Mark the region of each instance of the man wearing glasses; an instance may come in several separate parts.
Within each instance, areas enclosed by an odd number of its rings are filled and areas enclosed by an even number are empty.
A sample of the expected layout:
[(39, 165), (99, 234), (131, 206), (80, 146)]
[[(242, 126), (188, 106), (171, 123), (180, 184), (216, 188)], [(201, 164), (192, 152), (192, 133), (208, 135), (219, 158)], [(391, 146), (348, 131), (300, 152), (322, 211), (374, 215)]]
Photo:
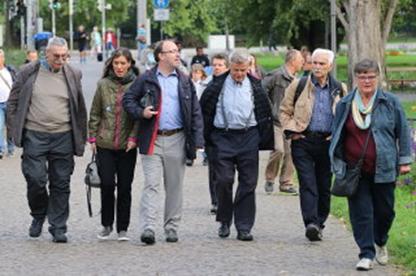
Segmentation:
[[(46, 59), (30, 63), (19, 72), (16, 81), (13, 85), (8, 103), (7, 118), (7, 124), (16, 145), (23, 148), (22, 163), (22, 170), (27, 182), (27, 198), (33, 219), (29, 231), (29, 237), (36, 238), (40, 236), (45, 218), (48, 218), (50, 232), (54, 242), (67, 243), (66, 233), (67, 229), (66, 223), (69, 215), (70, 178), (74, 167), (74, 155), (82, 156), (86, 139), (86, 132), (87, 114), (81, 87), (81, 72), (73, 67), (67, 64), (68, 52), (67, 42), (63, 38), (54, 37), (49, 40), (46, 50)], [(45, 186), (49, 179), (49, 193)]]
[(124, 96), (123, 105), (127, 113), (134, 119), (139, 121), (140, 127), (138, 133), (138, 140), (145, 180), (140, 205), (140, 216), (141, 242), (151, 245), (155, 243), (155, 232), (157, 215), (159, 187), (163, 176), (165, 192), (164, 227), (167, 242), (178, 242), (178, 236), (177, 232), (182, 213), (182, 194), (185, 163), (190, 164), (196, 157), (196, 148), (202, 148), (204, 144), (202, 132), (203, 126), (200, 108), (194, 87), (190, 78), (183, 74), (178, 68), (181, 62), (179, 52), (175, 42), (168, 40), (158, 42), (154, 51), (154, 55), (157, 65), (136, 79)]
[[(312, 75), (293, 81), (288, 87), (280, 107), (280, 119), (286, 139), (291, 139), (291, 145), (292, 159), (298, 174), (301, 209), (304, 224), (306, 229), (305, 234), (310, 241), (320, 241), (322, 237), (322, 230), (330, 210), (330, 192), (331, 180), (330, 161), (328, 152), (329, 148), (332, 124), (334, 116), (335, 107), (340, 98), (346, 94), (346, 87), (333, 78), (330, 73), (334, 60), (334, 53), (326, 49), (316, 49), (312, 55)], [(298, 89), (298, 87), (302, 81), (304, 89)]]

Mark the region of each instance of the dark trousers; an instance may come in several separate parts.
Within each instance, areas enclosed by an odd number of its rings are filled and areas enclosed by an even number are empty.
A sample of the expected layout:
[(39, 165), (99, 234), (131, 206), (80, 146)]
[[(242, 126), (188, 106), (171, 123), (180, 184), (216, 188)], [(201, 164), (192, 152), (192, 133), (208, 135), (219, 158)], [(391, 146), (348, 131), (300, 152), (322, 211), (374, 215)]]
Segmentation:
[[(66, 232), (67, 228), (66, 224), (69, 214), (70, 178), (74, 168), (72, 132), (70, 131), (62, 133), (47, 133), (28, 130), (25, 130), (23, 140), (22, 171), (25, 177), (27, 184), (27, 196), (32, 217), (39, 220), (44, 220), (47, 215), (50, 226), (48, 230), (52, 233), (59, 232)], [(49, 179), (49, 194), (45, 187)]]
[(131, 187), (134, 175), (137, 156), (137, 150), (133, 149), (128, 152), (124, 150), (112, 150), (97, 147), (97, 152), (98, 170), (101, 180), (101, 222), (103, 226), (112, 226), (114, 222), (115, 202), (115, 189), (117, 185), (117, 204), (116, 213), (117, 217), (116, 226), (117, 232), (123, 231), (127, 231), (130, 221), (131, 199)]
[(348, 198), (350, 220), (352, 225), (353, 232), (355, 240), (360, 249), (359, 259), (366, 258), (373, 259), (375, 255), (375, 249), (374, 244), (381, 246), (386, 245), (388, 238), (388, 233), (392, 225), (395, 216), (394, 207), (394, 197), (395, 183), (374, 183), (374, 177), (364, 176), (360, 181), (357, 191), (352, 197)]
[(205, 148), (205, 152), (207, 156), (208, 160), (208, 164), (209, 182), (209, 189), (211, 201), (212, 206), (213, 205), (218, 205), (217, 194), (216, 190), (217, 182), (215, 175), (215, 160), (213, 152), (213, 147), (211, 146), (206, 146)]
[(329, 147), (330, 142), (322, 138), (312, 138), (306, 137), (298, 140), (293, 140), (291, 144), (293, 162), (297, 171), (299, 181), (301, 210), (304, 224), (306, 226), (311, 223), (315, 224), (323, 228), (330, 211), (330, 193), (331, 179), (332, 175), (330, 170)]
[[(254, 223), (256, 207), (255, 202), (255, 192), (258, 176), (258, 163), (259, 159), (258, 152), (259, 136), (257, 128), (251, 128), (248, 130), (227, 131), (215, 130), (212, 134), (212, 139), (215, 143), (213, 160), (216, 160), (215, 169), (215, 174), (217, 181), (217, 188), (218, 208), (216, 220), (223, 223), (231, 224), (233, 216), (235, 225), (238, 231), (250, 231)], [(238, 186), (235, 197), (233, 202), (233, 187), (235, 172), (236, 168), (238, 172)]]

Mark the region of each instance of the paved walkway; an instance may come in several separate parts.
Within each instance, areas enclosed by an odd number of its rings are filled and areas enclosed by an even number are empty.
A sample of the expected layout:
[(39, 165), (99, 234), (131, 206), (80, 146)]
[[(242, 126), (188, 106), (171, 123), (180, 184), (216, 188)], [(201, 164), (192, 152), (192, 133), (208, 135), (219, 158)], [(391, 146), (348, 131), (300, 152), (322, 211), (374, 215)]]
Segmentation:
[[(0, 160), (0, 186), (2, 192), (0, 198), (0, 275), (176, 275), (363, 275), (354, 270), (358, 252), (350, 232), (335, 218), (330, 217), (324, 232), (324, 241), (312, 244), (306, 240), (300, 214), (298, 196), (266, 195), (263, 189), (264, 177), (260, 177), (257, 192), (257, 219), (253, 232), (255, 240), (249, 243), (236, 240), (236, 232), (233, 227), (230, 238), (223, 240), (217, 237), (217, 224), (209, 213), (209, 200), (207, 178), (207, 167), (203, 167), (199, 159), (192, 168), (187, 168), (185, 180), (183, 220), (180, 227), (178, 244), (167, 244), (164, 239), (161, 223), (156, 233), (158, 242), (153, 246), (145, 246), (140, 243), (138, 228), (138, 206), (143, 180), (140, 160), (138, 163), (133, 188), (133, 200), (131, 225), (129, 232), (132, 241), (121, 243), (115, 240), (103, 242), (97, 241), (96, 234), (100, 228), (99, 207), (99, 191), (93, 190), (93, 202), (94, 218), (88, 218), (83, 173), (90, 156), (89, 150), (83, 158), (76, 158), (75, 172), (72, 178), (71, 211), (68, 227), (69, 244), (56, 244), (51, 242), (51, 238), (45, 227), (42, 235), (38, 240), (29, 239), (27, 232), (31, 220), (26, 200), (25, 182), (20, 170), (20, 151), (13, 157)], [(85, 91), (88, 102), (90, 103), (96, 81), (102, 69), (94, 63), (83, 66)], [(400, 271), (391, 266), (383, 267), (376, 265), (374, 270), (366, 275), (398, 275)], [(261, 158), (261, 171), (263, 171), (268, 154), (262, 153)]]

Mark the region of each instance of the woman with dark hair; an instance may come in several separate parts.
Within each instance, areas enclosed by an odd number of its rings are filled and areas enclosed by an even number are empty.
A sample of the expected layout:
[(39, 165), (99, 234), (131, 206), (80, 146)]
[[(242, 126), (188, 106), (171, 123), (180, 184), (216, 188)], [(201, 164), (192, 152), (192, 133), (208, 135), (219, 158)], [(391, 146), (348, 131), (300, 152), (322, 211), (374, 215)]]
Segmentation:
[(357, 270), (369, 270), (373, 268), (374, 259), (381, 265), (386, 265), (388, 261), (388, 253), (387, 249), (388, 233), (391, 227), (395, 216), (394, 207), (394, 193), (396, 181), (399, 174), (405, 174), (410, 172), (412, 160), (410, 134), (405, 114), (398, 98), (394, 94), (381, 90), (379, 77), (380, 73), (378, 64), (375, 60), (364, 59), (356, 64), (354, 70), (357, 87), (338, 103), (333, 123), (332, 138), (329, 151), (333, 173), (340, 178), (344, 177), (347, 169), (362, 163), (359, 183), (356, 192), (348, 198), (349, 214), (355, 240), (360, 250), (359, 256), (360, 260), (356, 266)]
[(96, 91), (90, 111), (89, 128), (89, 141), (92, 151), (97, 154), (98, 170), (101, 180), (101, 221), (103, 228), (98, 234), (98, 238), (104, 240), (108, 239), (113, 229), (115, 198), (115, 188), (117, 187), (116, 227), (119, 242), (128, 240), (127, 233), (130, 219), (131, 199), (131, 186), (133, 179), (137, 155), (136, 142), (137, 124), (129, 118), (123, 109), (122, 104), (123, 96), (138, 75), (139, 71), (135, 66), (135, 62), (130, 51), (125, 48), (118, 48), (106, 62), (102, 79), (98, 82)]

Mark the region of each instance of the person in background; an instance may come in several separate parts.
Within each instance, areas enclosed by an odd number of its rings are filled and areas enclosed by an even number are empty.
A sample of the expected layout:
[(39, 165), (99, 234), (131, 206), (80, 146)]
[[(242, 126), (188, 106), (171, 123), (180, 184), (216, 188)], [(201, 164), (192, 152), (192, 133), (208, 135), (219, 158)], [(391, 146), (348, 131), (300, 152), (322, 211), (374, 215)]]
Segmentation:
[(206, 67), (210, 65), (209, 59), (207, 55), (205, 54), (204, 53), (203, 47), (197, 47), (196, 50), (196, 55), (192, 58), (191, 62), (191, 66), (196, 63), (200, 64), (204, 67)]
[(10, 129), (7, 129), (7, 137), (4, 136), (5, 133), (7, 113), (7, 102), (9, 98), (10, 92), (15, 81), (16, 77), (16, 71), (12, 66), (6, 65), (5, 60), (6, 62), (5, 52), (0, 48), (0, 159), (2, 159), (6, 151), (7, 146), (7, 156), (13, 156), (14, 152), (14, 145), (10, 137), (9, 133)]
[(304, 64), (302, 68), (303, 74), (303, 76), (307, 76), (311, 73), (312, 69), (313, 66), (311, 53), (308, 51), (301, 52), (304, 59)]
[(116, 36), (112, 28), (108, 28), (105, 34), (105, 43), (106, 55), (107, 57), (111, 56), (112, 52), (116, 47), (117, 49), (117, 41)]
[[(101, 223), (103, 228), (98, 235), (98, 239), (107, 240), (113, 230), (114, 214), (116, 212), (116, 229), (119, 241), (128, 240), (127, 233), (130, 220), (131, 198), (131, 185), (133, 180), (137, 155), (137, 136), (138, 124), (128, 117), (122, 106), (122, 99), (125, 92), (131, 85), (138, 75), (138, 69), (134, 66), (135, 62), (130, 51), (125, 48), (119, 48), (113, 52), (111, 57), (106, 61), (103, 76), (98, 83), (90, 111), (89, 128), (89, 141), (93, 153), (97, 153), (98, 170), (101, 180)], [(115, 197), (114, 192), (117, 187), (117, 196)]]
[(377, 62), (370, 59), (363, 59), (354, 66), (354, 76), (357, 86), (352, 92), (338, 103), (334, 119), (330, 149), (331, 167), (335, 175), (342, 177), (347, 167), (355, 166), (361, 156), (366, 141), (368, 136), (368, 145), (364, 155), (364, 159), (357, 191), (348, 200), (349, 212), (354, 238), (360, 250), (356, 269), (366, 271), (372, 269), (374, 259), (381, 265), (386, 265), (388, 261), (388, 252), (387, 248), (388, 234), (393, 222), (395, 215), (394, 209), (396, 180), (399, 174), (408, 174), (411, 169), (410, 165), (413, 161), (410, 134), (404, 111), (397, 96), (383, 90), (380, 86), (380, 70)]
[(296, 74), (301, 70), (303, 63), (303, 59), (300, 51), (294, 49), (287, 51), (285, 58), (285, 64), (269, 74), (263, 79), (262, 84), (272, 104), (274, 130), (275, 148), (270, 154), (269, 160), (265, 172), (265, 191), (269, 194), (274, 191), (274, 181), (279, 174), (279, 191), (285, 193), (296, 195), (297, 192), (293, 184), (293, 180), (294, 168), (291, 155), (290, 146), (290, 141), (285, 138), (279, 116), (280, 105), (285, 95), (285, 90), (296, 77)]
[(266, 74), (264, 70), (257, 64), (256, 56), (254, 54), (250, 54), (250, 62), (249, 73), (253, 76), (260, 80), (263, 79)]
[(38, 52), (35, 50), (28, 50), (26, 53), (26, 58), (24, 62), (24, 64), (25, 64), (29, 63), (33, 61), (37, 61), (38, 59)]
[(94, 26), (90, 36), (91, 51), (91, 55), (92, 55), (94, 59), (99, 53), (102, 53), (102, 38), (97, 26)]
[(207, 84), (206, 85), (205, 81), (207, 78), (207, 76), (202, 65), (198, 64), (194, 64), (193, 66), (192, 64), (191, 78), (196, 90), (197, 95), (198, 99), (199, 100), (202, 94), (205, 89)]
[(145, 26), (144, 24), (140, 24), (137, 29), (136, 39), (137, 43), (137, 60), (140, 60), (141, 55), (141, 51), (147, 47), (146, 31)]
[(79, 53), (80, 53), (80, 63), (86, 63), (86, 60), (88, 35), (85, 30), (85, 27), (82, 25), (81, 24), (78, 28), (77, 36)]

